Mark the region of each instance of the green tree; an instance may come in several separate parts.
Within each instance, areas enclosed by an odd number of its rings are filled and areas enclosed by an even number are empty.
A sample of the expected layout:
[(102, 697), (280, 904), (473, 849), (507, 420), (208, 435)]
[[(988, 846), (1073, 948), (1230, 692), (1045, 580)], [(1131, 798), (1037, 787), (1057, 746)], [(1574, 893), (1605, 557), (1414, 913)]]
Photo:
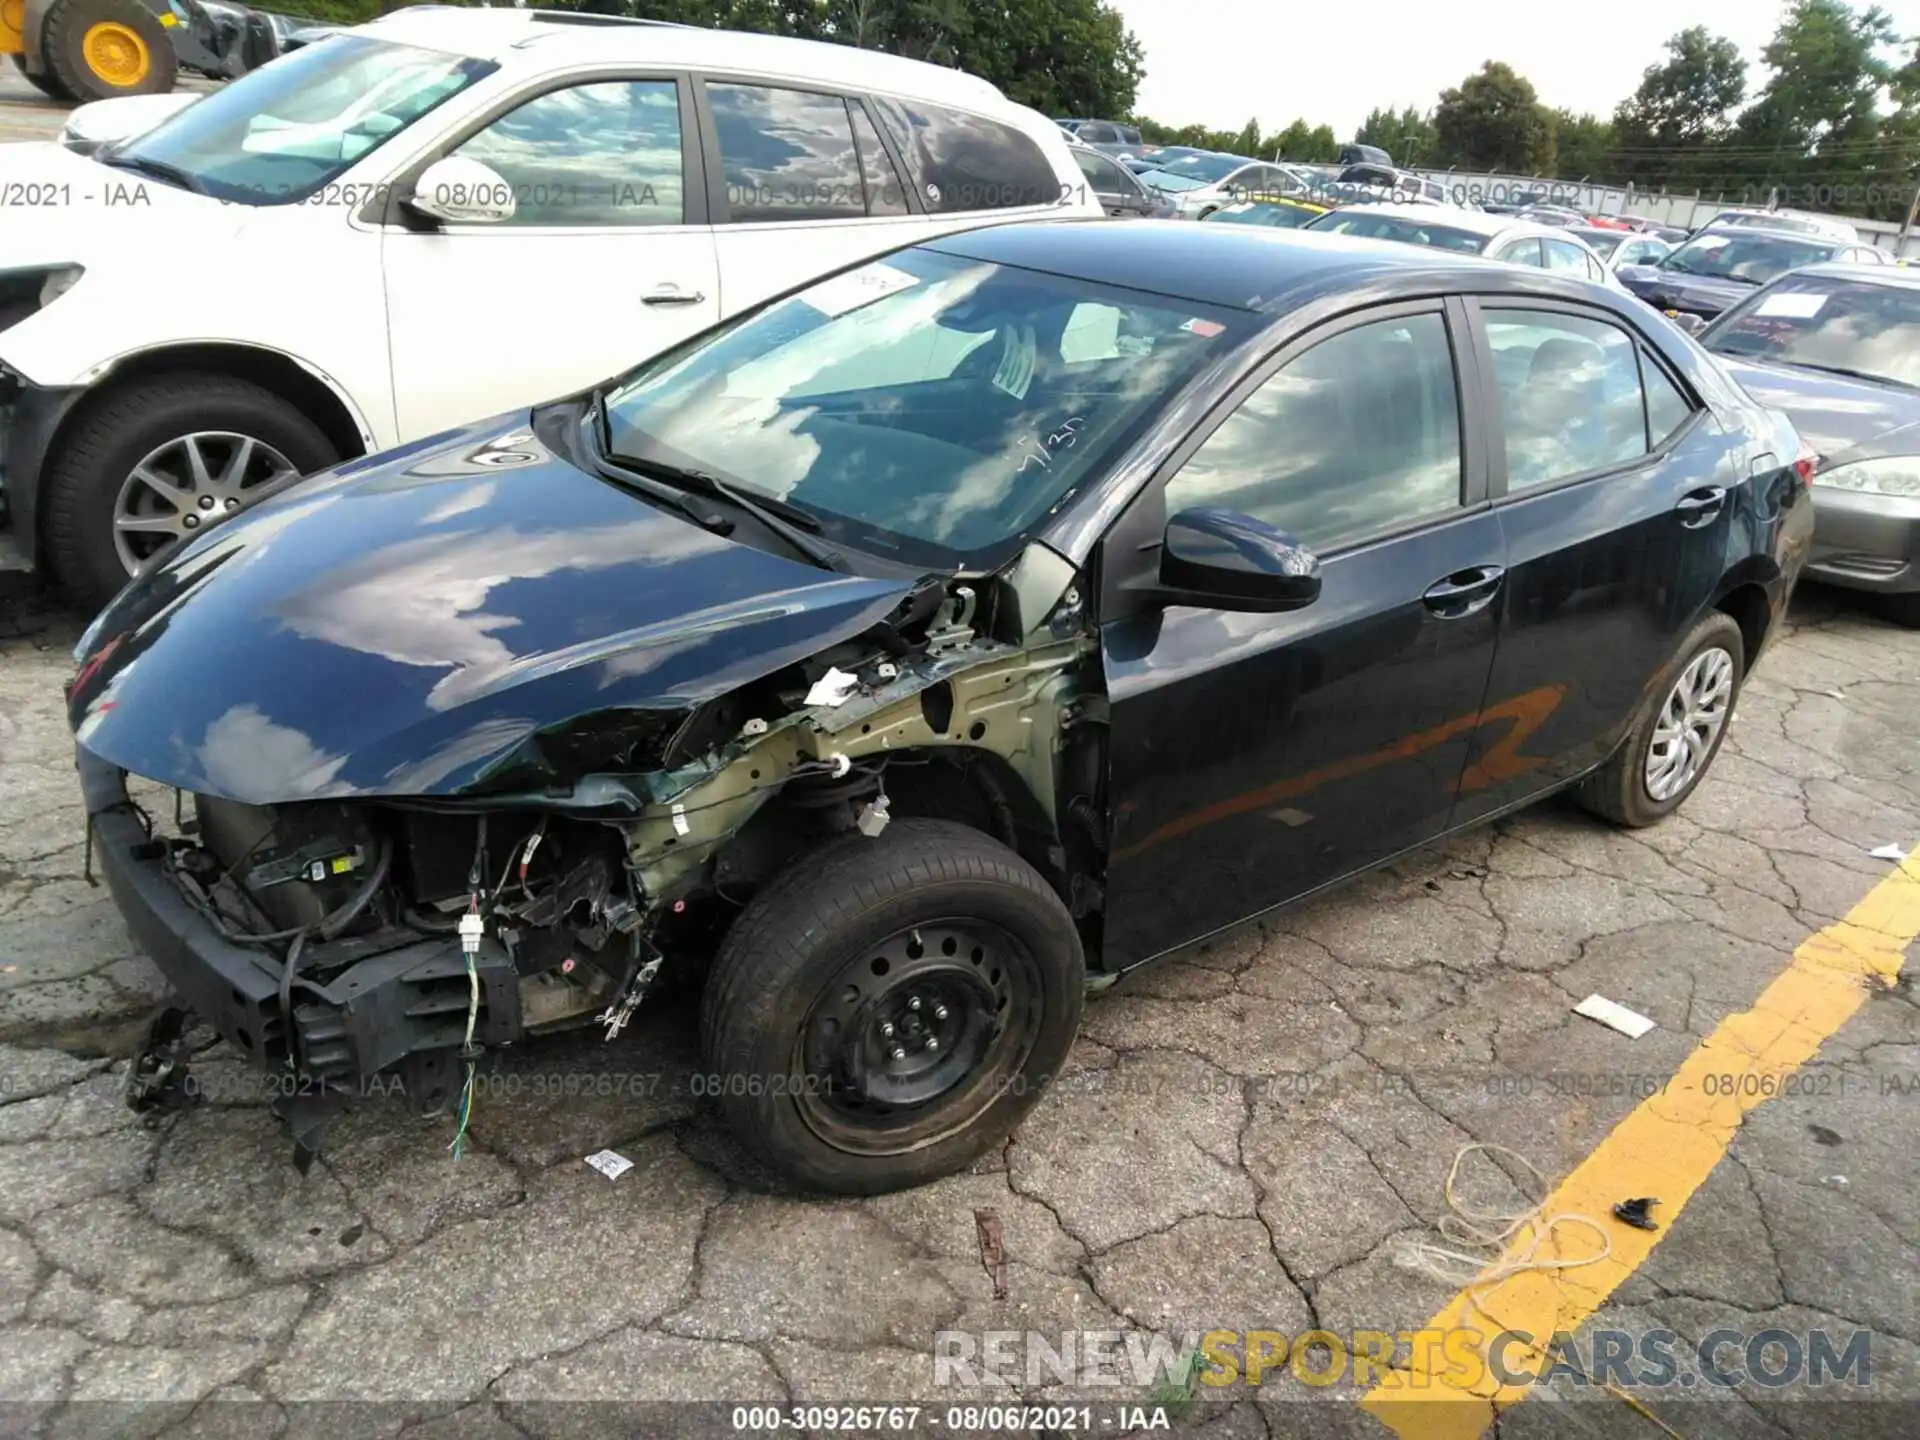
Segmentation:
[(1544, 173), (1554, 167), (1553, 117), (1539, 101), (1534, 86), (1503, 62), (1490, 61), (1458, 86), (1443, 91), (1433, 115), (1438, 163), (1469, 169), (1521, 174)]
[(1426, 164), (1436, 154), (1437, 138), (1431, 116), (1410, 105), (1398, 112), (1385, 108), (1377, 108), (1370, 112), (1354, 135), (1356, 143), (1376, 146), (1384, 150), (1400, 165), (1415, 166)]
[(1880, 52), (1897, 43), (1890, 18), (1876, 6), (1856, 12), (1841, 0), (1796, 0), (1762, 54), (1771, 73), (1756, 102), (1738, 118), (1717, 178), (1726, 191), (1760, 200), (1778, 191), (1787, 204), (1846, 210), (1863, 208), (1871, 178), (1879, 169), (1885, 121), (1878, 108), (1879, 96), (1894, 81), (1894, 67)]
[(1732, 114), (1746, 97), (1746, 65), (1736, 44), (1697, 25), (1673, 35), (1666, 43), (1667, 59), (1646, 69), (1637, 90), (1614, 111), (1614, 172), (1617, 178), (1652, 185), (1695, 182), (1721, 163), (1714, 152), (1732, 129)]
[(1308, 135), (1304, 154), (1301, 158), (1304, 163), (1321, 163), (1335, 161), (1340, 147), (1331, 126), (1323, 124), (1314, 128)]
[(1612, 123), (1589, 114), (1576, 114), (1563, 108), (1553, 112), (1555, 174), (1566, 179), (1598, 178), (1609, 170), (1614, 144), (1614, 128)]

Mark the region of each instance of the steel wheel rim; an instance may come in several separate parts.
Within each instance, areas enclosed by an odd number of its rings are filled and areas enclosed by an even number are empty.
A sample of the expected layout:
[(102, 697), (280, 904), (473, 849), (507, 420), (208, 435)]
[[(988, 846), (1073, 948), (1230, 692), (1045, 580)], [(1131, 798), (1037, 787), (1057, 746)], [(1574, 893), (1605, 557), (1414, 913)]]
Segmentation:
[(196, 431), (170, 439), (152, 450), (131, 468), (116, 497), (112, 517), (114, 545), (121, 565), (129, 575), (138, 574), (154, 556), (176, 539), (198, 534), (267, 494), (270, 489), (298, 477), (299, 471), (279, 450), (256, 437), (223, 431)]
[(1648, 794), (1655, 802), (1665, 802), (1686, 791), (1701, 775), (1730, 712), (1733, 694), (1734, 661), (1728, 650), (1715, 646), (1702, 651), (1684, 669), (1661, 706), (1646, 756), (1644, 783)]
[(986, 922), (956, 917), (906, 927), (864, 949), (825, 985), (803, 1022), (795, 1046), (795, 1101), (806, 1124), (821, 1140), (846, 1153), (876, 1156), (897, 1155), (935, 1143), (965, 1128), (1011, 1088), (1015, 1090), (1039, 1034), (1044, 1008), (1039, 967), (1026, 947), (1005, 930)]

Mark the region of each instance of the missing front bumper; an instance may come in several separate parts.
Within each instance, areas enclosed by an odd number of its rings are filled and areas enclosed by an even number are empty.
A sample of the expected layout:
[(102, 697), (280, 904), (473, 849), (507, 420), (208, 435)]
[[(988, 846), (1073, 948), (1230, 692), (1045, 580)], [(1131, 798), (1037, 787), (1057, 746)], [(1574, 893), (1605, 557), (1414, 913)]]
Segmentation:
[[(129, 801), (123, 772), (78, 746), (77, 761), (88, 816), (91, 852), (135, 940), (187, 1005), (256, 1066), (279, 1074), (292, 1073), (313, 1085), (365, 1091), (381, 1075), (414, 1062), (446, 1061), (464, 1041), (470, 995), (466, 964), (456, 938), (428, 938), (353, 957), (322, 980), (301, 974), (290, 987), (292, 1015), (282, 1013), (282, 962), (265, 949), (231, 943), (187, 900), (165, 867), (166, 841), (152, 836), (143, 814)], [(505, 948), (488, 938), (474, 960), (482, 991), (475, 1041), (485, 1045), (509, 1044), (523, 1033), (518, 976)]]

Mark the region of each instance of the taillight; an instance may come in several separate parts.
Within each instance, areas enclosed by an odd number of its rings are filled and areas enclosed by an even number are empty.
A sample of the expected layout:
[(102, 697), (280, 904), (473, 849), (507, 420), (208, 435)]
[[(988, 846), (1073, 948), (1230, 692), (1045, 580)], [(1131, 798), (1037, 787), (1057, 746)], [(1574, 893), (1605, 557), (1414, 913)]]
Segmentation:
[(1819, 456), (1812, 448), (1803, 442), (1802, 448), (1793, 466), (1794, 471), (1800, 478), (1804, 488), (1811, 488), (1819, 463)]

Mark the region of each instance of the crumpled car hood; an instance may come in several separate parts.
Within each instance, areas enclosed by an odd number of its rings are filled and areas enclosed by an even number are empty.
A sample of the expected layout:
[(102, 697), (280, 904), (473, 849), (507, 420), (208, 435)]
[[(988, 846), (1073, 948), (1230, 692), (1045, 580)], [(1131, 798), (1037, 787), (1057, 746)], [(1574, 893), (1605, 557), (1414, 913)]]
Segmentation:
[(130, 584), (82, 639), (68, 713), (79, 743), (120, 768), (179, 788), (257, 805), (349, 795), (452, 796), (470, 789), (542, 730), (600, 712), (682, 712), (869, 628), (908, 592), (908, 582), (836, 574), (714, 534), (579, 469), (537, 441), (521, 414), (426, 439), (307, 480), (212, 530)]

